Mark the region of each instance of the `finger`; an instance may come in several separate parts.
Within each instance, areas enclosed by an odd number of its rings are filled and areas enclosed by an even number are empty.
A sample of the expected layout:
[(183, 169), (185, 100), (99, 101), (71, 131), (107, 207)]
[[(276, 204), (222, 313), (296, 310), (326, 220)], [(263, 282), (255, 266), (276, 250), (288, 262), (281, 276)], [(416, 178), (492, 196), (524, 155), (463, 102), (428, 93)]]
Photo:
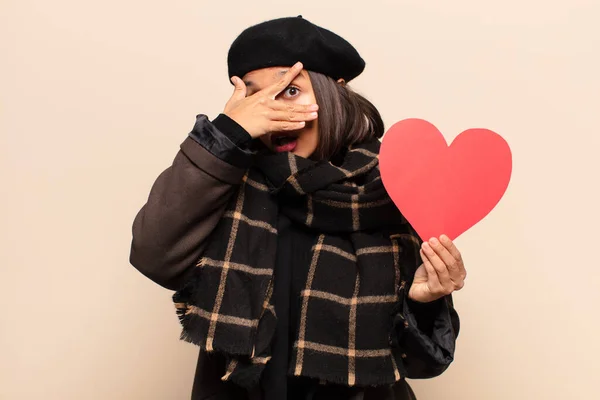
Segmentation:
[(456, 261), (458, 266), (459, 271), (463, 274), (463, 280), (466, 276), (466, 272), (463, 261), (462, 256), (460, 252), (453, 242), (449, 237), (445, 235), (440, 235), (440, 241), (442, 244), (448, 251)]
[(268, 94), (271, 99), (273, 99), (289, 86), (289, 85), (298, 75), (302, 71), (303, 67), (302, 63), (298, 62), (288, 70), (282, 77), (279, 81), (268, 87), (264, 89), (264, 93)]
[(319, 107), (317, 104), (297, 104), (279, 100), (267, 99), (264, 103), (264, 105), (273, 110), (277, 111), (300, 112), (311, 112), (318, 111)]
[(446, 265), (451, 276), (456, 276), (459, 272), (459, 267), (458, 262), (455, 258), (450, 252), (437, 238), (434, 237), (429, 240), (429, 244), (438, 256)]
[(269, 126), (269, 131), (273, 132), (292, 131), (299, 130), (305, 127), (306, 123), (303, 121), (294, 122), (286, 121), (272, 121)]
[(299, 112), (277, 111), (272, 111), (267, 114), (268, 118), (273, 121), (289, 121), (293, 122), (304, 121), (311, 121), (317, 119), (318, 113), (314, 111), (310, 112)]
[(436, 271), (438, 275), (441, 285), (445, 288), (449, 288), (453, 287), (449, 272), (446, 265), (441, 258), (437, 255), (427, 241), (422, 244), (422, 249)]
[(247, 88), (243, 80), (236, 76), (235, 76), (231, 78), (231, 80), (234, 85), (234, 91), (231, 98), (230, 97), (230, 102), (233, 101), (239, 101), (245, 98), (247, 93)]
[(441, 235), (440, 238), (440, 242), (457, 261), (462, 261), (461, 253), (460, 252), (453, 242), (449, 237), (445, 235)]
[(428, 276), (427, 284), (431, 291), (435, 293), (440, 293), (443, 289), (441, 284), (437, 273), (431, 262), (427, 256), (421, 248), (420, 254)]

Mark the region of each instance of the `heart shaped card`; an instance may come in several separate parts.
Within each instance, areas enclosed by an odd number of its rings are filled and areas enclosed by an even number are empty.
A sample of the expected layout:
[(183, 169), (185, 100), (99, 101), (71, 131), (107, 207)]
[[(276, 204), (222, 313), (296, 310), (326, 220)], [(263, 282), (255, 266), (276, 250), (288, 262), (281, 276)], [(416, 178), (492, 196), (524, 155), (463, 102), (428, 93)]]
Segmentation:
[(380, 152), (380, 167), (383, 184), (395, 204), (423, 240), (445, 234), (453, 240), (484, 218), (498, 203), (507, 189), (512, 171), (512, 154), (508, 144), (499, 134), (487, 129), (469, 129), (459, 134), (449, 146), (444, 137), (436, 127), (425, 120), (412, 118), (400, 121), (393, 125), (384, 136)]

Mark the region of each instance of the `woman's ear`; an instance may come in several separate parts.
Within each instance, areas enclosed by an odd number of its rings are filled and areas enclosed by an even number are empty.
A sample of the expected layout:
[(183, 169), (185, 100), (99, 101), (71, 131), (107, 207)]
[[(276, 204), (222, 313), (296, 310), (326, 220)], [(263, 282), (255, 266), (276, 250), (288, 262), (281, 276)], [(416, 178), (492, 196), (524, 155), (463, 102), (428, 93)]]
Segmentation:
[(346, 81), (342, 78), (339, 78), (337, 81), (337, 83), (341, 85), (343, 87), (347, 86), (346, 85)]

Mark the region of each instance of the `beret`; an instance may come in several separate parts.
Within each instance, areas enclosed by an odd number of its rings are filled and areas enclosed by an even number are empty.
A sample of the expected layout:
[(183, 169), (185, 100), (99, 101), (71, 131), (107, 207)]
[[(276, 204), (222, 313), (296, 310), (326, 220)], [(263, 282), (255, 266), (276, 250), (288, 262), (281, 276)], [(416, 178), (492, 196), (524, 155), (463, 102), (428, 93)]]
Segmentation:
[(302, 17), (303, 16), (279, 18), (254, 25), (246, 29), (235, 39), (230, 48), (227, 56), (229, 78), (235, 76), (242, 77), (248, 72), (263, 68), (277, 66), (291, 66), (299, 61), (303, 63), (305, 69), (323, 74), (336, 80), (342, 77), (347, 83), (362, 73), (365, 67), (365, 62), (354, 47), (347, 41), (338, 35), (312, 23)]

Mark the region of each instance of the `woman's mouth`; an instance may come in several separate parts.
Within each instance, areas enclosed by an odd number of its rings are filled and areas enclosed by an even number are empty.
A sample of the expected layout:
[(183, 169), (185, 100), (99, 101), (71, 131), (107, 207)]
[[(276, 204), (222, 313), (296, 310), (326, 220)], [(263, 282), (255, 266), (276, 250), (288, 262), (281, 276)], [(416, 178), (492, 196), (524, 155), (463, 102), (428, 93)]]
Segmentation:
[(296, 148), (298, 139), (297, 137), (289, 134), (276, 134), (271, 137), (271, 142), (276, 153), (277, 152), (291, 152)]

